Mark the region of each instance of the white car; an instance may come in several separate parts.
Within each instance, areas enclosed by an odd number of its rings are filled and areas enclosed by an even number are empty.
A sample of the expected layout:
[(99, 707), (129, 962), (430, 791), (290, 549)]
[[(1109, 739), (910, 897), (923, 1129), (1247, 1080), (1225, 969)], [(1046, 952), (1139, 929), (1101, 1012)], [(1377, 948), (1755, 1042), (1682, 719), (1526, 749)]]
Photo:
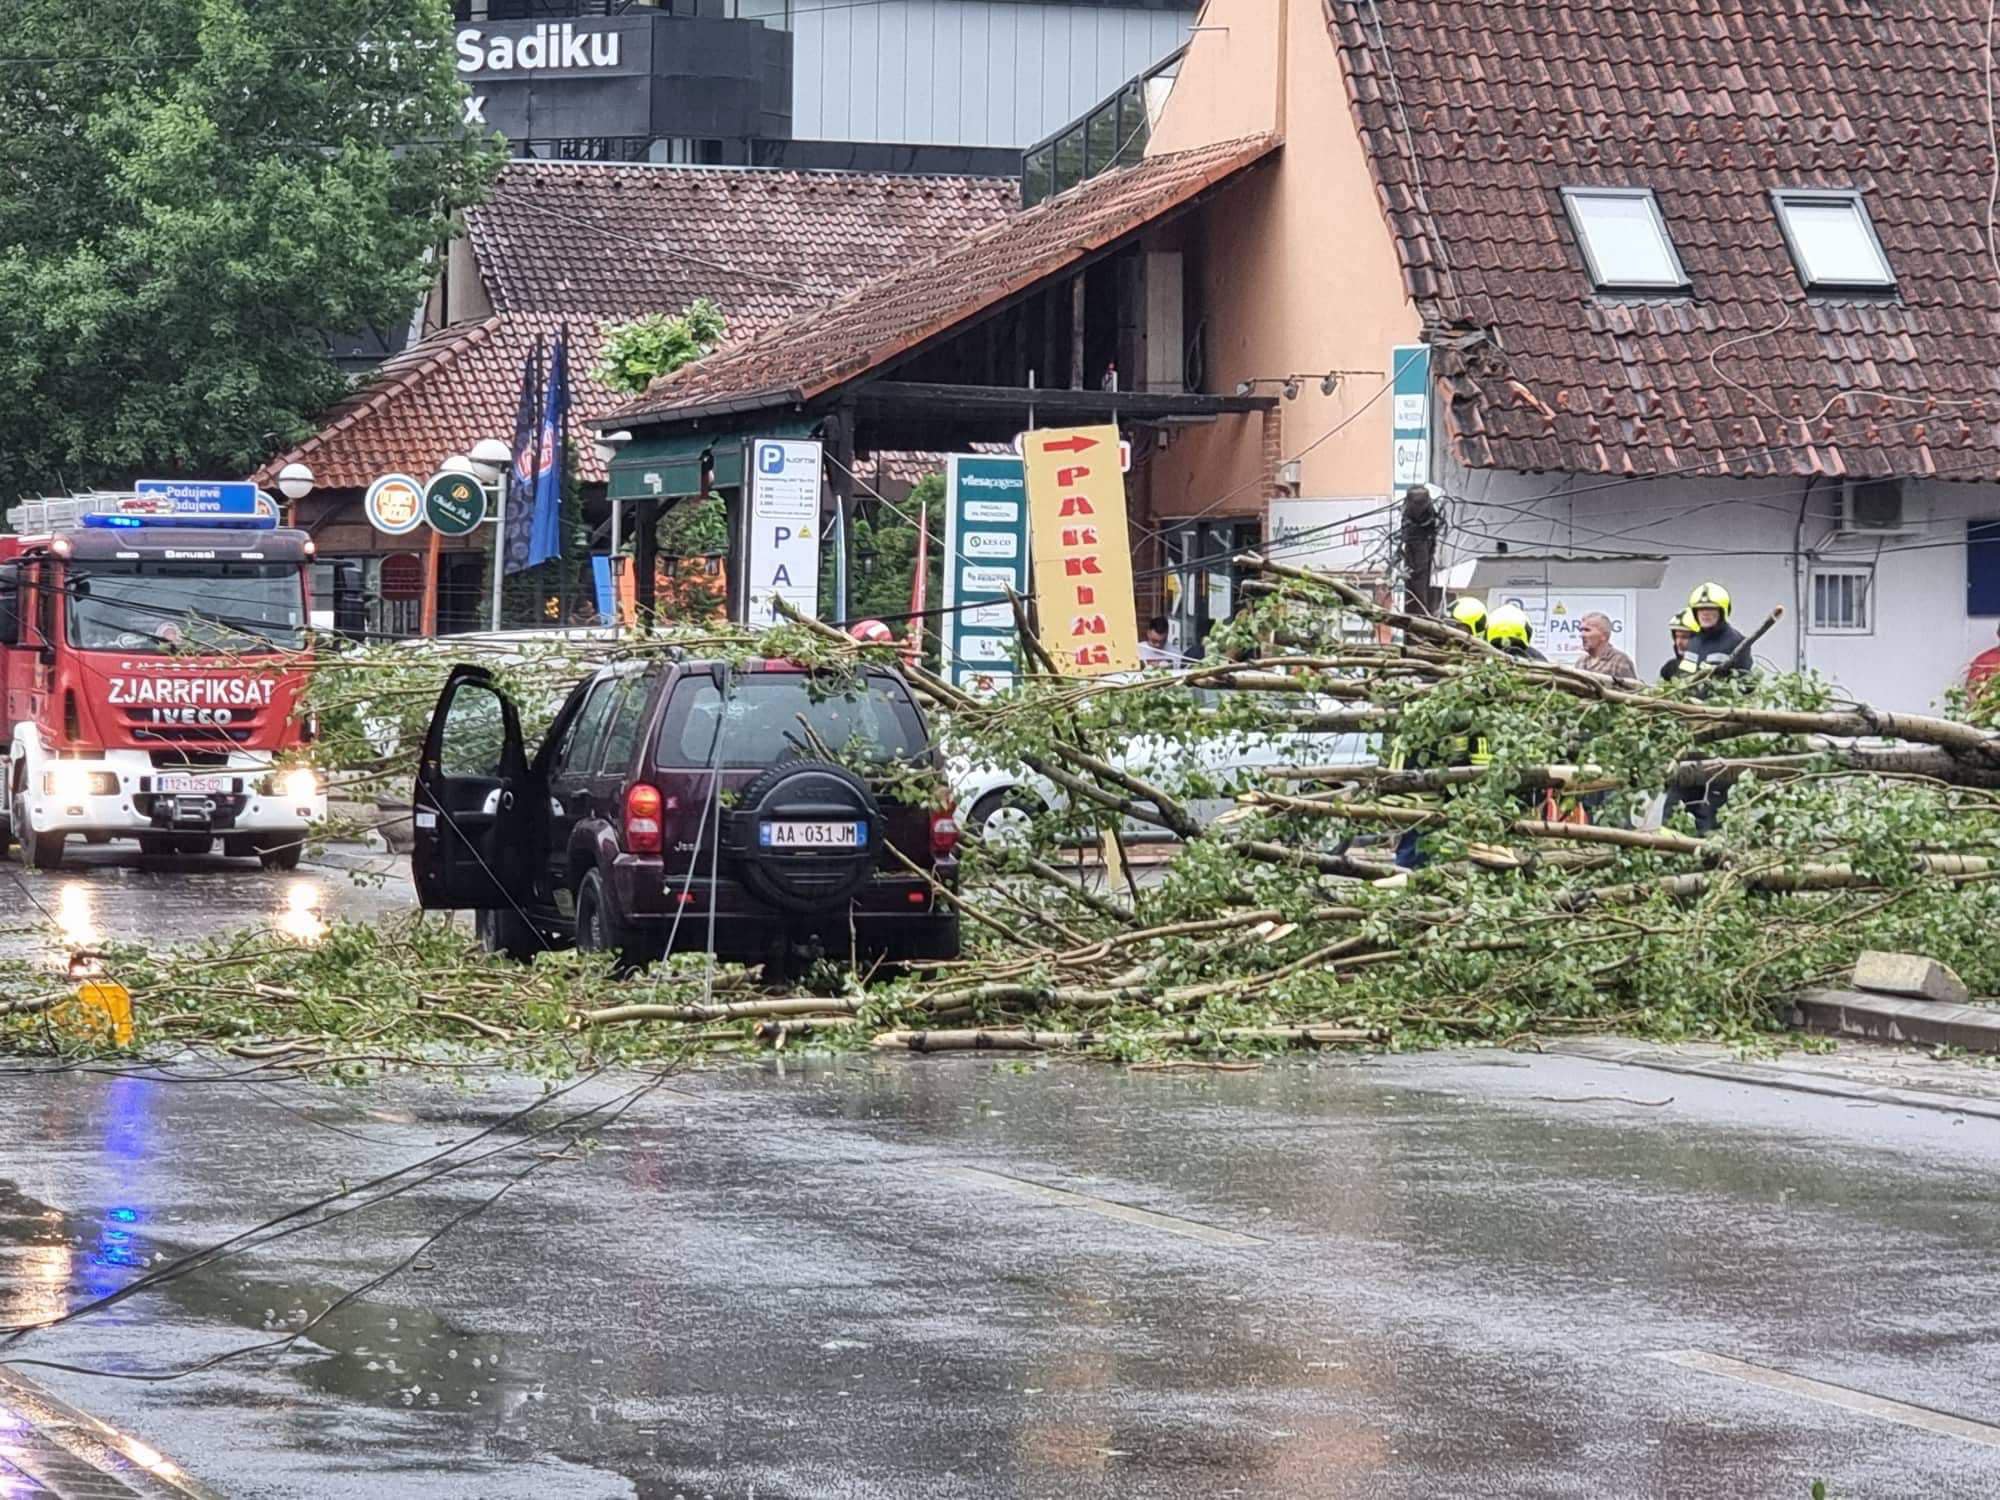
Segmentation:
[[(1193, 772), (1201, 773), (1227, 795), (1196, 798), (1189, 809), (1200, 822), (1209, 822), (1234, 806), (1233, 794), (1257, 783), (1260, 773), (1279, 766), (1367, 766), (1377, 763), (1380, 736), (1365, 733), (1267, 732), (1223, 731), (1190, 744), (1144, 734), (1103, 752), (1106, 761), (1172, 795), (1186, 785)], [(948, 758), (947, 769), (964, 838), (998, 842), (1023, 841), (1032, 818), (1069, 807), (1070, 794), (1024, 765), (1006, 766), (956, 753)], [(1302, 711), (1341, 712), (1355, 705), (1331, 699), (1299, 696), (1286, 704)], [(1220, 702), (1223, 695), (1241, 689), (1197, 689), (1205, 701)]]

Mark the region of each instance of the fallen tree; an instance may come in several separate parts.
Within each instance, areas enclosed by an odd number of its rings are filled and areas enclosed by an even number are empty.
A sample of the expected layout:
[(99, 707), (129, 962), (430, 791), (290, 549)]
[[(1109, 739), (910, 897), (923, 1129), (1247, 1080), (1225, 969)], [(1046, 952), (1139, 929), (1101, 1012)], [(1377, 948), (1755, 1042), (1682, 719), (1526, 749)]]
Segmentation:
[[(850, 973), (829, 962), (796, 991), (763, 993), (752, 976), (685, 955), (623, 983), (575, 955), (548, 955), (523, 970), (474, 952), (461, 932), (433, 919), (381, 930), (340, 927), (304, 956), (273, 934), (180, 954), (114, 953), (105, 966), (131, 988), (146, 1035), (223, 1045), (272, 1066), (314, 1069), (470, 1050), (549, 1068), (683, 1051), (789, 1046), (1081, 1052), (1116, 1057), (1236, 1057), (1301, 1046), (1409, 1046), (1606, 1030), (1744, 1041), (1781, 1027), (1786, 995), (1840, 977), (1863, 948), (1921, 951), (1957, 968), (1976, 992), (2000, 993), (2000, 736), (1987, 705), (1942, 716), (1889, 713), (1838, 699), (1823, 680), (1772, 674), (1657, 691), (1506, 656), (1442, 623), (1385, 609), (1341, 580), (1251, 559), (1257, 601), (1216, 633), (1203, 663), (1125, 680), (1062, 677), (1030, 631), (1015, 690), (981, 701), (918, 669), (910, 673), (956, 751), (1033, 772), (1052, 797), (1018, 844), (970, 846), (953, 899), (967, 916), (968, 956), (904, 974)], [(891, 654), (797, 619), (760, 639), (710, 630), (701, 649), (788, 656), (837, 674)], [(362, 658), (315, 690), (352, 706), (402, 703), (413, 721), (434, 671)], [(540, 654), (507, 665), (519, 691), (544, 697), (592, 660), (683, 643), (592, 640), (581, 655)], [(1069, 851), (1147, 830), (1171, 842), (1142, 880), (1100, 880)], [(46, 976), (0, 997), (4, 1034), (50, 1045)], [(1332, 756), (1331, 734), (1372, 735), (1373, 759)], [(1685, 804), (1714, 802), (1716, 829), (1699, 835)], [(399, 754), (362, 734), (370, 775)], [(935, 794), (913, 766), (905, 795)]]

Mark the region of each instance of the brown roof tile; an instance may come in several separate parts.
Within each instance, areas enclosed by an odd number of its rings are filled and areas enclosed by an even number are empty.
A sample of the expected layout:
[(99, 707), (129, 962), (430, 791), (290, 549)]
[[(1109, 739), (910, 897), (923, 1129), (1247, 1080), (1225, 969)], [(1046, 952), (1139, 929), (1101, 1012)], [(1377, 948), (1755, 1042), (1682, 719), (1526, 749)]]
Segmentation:
[[(387, 472), (419, 472), (482, 436), (512, 439), (523, 359), (539, 335), (549, 342), (564, 322), (571, 328), (572, 411), (579, 428), (628, 400), (595, 380), (603, 324), (655, 311), (677, 311), (699, 295), (721, 304), (733, 335), (751, 335), (795, 318), (870, 277), (1009, 215), (1018, 206), (1018, 187), (1009, 179), (516, 162), (503, 170), (491, 200), (471, 213), (468, 233), (497, 313), (484, 320), (441, 330), (389, 360), (328, 413), (320, 433), (258, 471), (264, 479), (295, 458), (311, 465), (322, 489), (360, 488)], [(590, 443), (578, 440), (579, 473), (586, 483), (605, 478)]]
[(931, 253), (1019, 208), (1018, 183), (1008, 178), (518, 162), (503, 168), (488, 201), (467, 213), (469, 236), (489, 294), (497, 310), (625, 317), (639, 311), (675, 311), (702, 295), (720, 303), (734, 334), (749, 335), (830, 300), (873, 276)]
[[(265, 481), (294, 459), (309, 464), (321, 489), (363, 488), (385, 473), (404, 472), (425, 479), (444, 458), (485, 437), (513, 440), (523, 365), (539, 334), (550, 347), (564, 319), (555, 315), (507, 313), (436, 332), (381, 365), (370, 380), (329, 412), (321, 430), (297, 448), (272, 459), (254, 477)], [(588, 321), (571, 327), (572, 416), (579, 424), (614, 408), (624, 398), (595, 379), (594, 328)], [(578, 441), (578, 472), (584, 483), (603, 482), (605, 472), (590, 442)]]
[[(1981, 0), (1904, 0), (1892, 5), (1745, 0), (1721, 8), (1687, 0), (1417, 0), (1385, 8), (1330, 0), (1331, 28), (1409, 291), (1430, 324), (1449, 334), (1490, 327), (1499, 344), (1439, 353), (1453, 451), (1470, 467), (1660, 473), (2000, 476), (2000, 283), (1987, 250), (1984, 217), (1992, 164), (1985, 138)], [(1567, 184), (1653, 188), (1693, 285), (1691, 298), (1624, 303), (1595, 295), (1558, 193)], [(1899, 283), (1891, 300), (1806, 296), (1767, 195), (1779, 185), (1859, 188)]]
[(655, 383), (646, 395), (614, 415), (620, 420), (692, 411), (722, 402), (808, 399), (886, 363), (1194, 198), (1277, 149), (1278, 138), (1261, 135), (1159, 156), (1101, 176), (969, 236), (918, 263), (888, 273), (826, 308), (730, 346)]

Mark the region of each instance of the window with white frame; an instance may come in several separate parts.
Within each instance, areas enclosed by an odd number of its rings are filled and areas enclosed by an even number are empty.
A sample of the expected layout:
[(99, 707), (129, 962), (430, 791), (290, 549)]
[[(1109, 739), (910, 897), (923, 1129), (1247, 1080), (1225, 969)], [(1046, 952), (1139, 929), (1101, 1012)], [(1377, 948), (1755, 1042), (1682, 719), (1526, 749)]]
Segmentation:
[(1658, 204), (1650, 188), (1564, 187), (1560, 193), (1582, 248), (1593, 283), (1599, 291), (1660, 294), (1687, 290), (1689, 282), (1669, 235)]
[(1827, 190), (1778, 189), (1772, 195), (1778, 218), (1801, 280), (1808, 291), (1893, 291), (1897, 283), (1859, 191), (1843, 189)]
[(1809, 628), (1815, 634), (1871, 634), (1873, 629), (1873, 590), (1875, 570), (1872, 565), (1844, 565), (1840, 566), (1815, 566), (1810, 573), (1810, 605)]

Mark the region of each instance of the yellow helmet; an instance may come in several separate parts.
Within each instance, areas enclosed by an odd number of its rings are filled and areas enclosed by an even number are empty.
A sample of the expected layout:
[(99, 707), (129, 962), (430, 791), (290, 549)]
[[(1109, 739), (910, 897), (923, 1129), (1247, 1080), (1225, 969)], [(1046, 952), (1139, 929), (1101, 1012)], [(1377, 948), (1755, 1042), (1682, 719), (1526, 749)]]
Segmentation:
[(1710, 581), (1700, 584), (1691, 593), (1688, 603), (1690, 611), (1704, 607), (1718, 608), (1726, 620), (1731, 610), (1731, 599), (1729, 593), (1721, 584)]
[(1484, 602), (1473, 596), (1464, 595), (1457, 598), (1452, 605), (1449, 614), (1452, 621), (1475, 635), (1479, 633), (1487, 617), (1487, 609)]
[(1693, 616), (1692, 609), (1684, 610), (1670, 621), (1670, 632), (1693, 634), (1699, 633), (1699, 625)]
[(1486, 640), (1496, 645), (1506, 641), (1513, 641), (1525, 646), (1531, 640), (1532, 628), (1526, 613), (1517, 605), (1503, 604), (1489, 613), (1486, 618)]

